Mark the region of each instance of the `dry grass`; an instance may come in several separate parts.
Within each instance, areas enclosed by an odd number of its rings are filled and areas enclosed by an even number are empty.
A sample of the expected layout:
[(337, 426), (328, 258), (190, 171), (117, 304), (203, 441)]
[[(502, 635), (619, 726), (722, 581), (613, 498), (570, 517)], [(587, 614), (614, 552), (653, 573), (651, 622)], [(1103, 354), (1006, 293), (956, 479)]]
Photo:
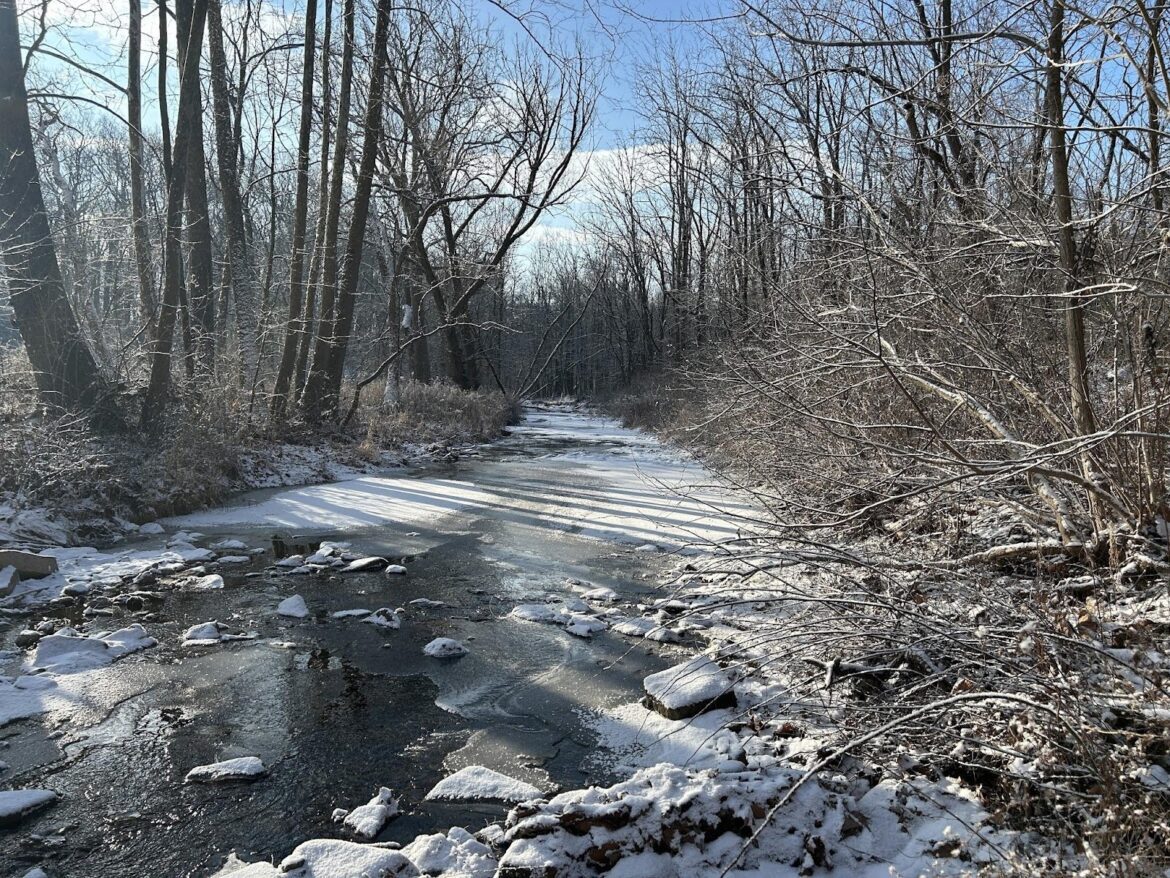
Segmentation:
[(486, 441), (498, 437), (506, 426), (518, 422), (519, 414), (518, 404), (500, 393), (486, 391), (466, 392), (445, 384), (424, 384), (405, 380), (400, 386), (397, 406), (389, 410), (383, 409), (380, 403), (384, 389), (381, 384), (370, 387), (367, 399), (379, 401), (368, 404), (362, 411), (362, 419), (366, 425), (366, 438), (363, 445), (370, 448), (399, 446), (411, 443), (427, 445), (436, 443), (451, 444)]
[[(389, 413), (372, 404), (361, 411), (361, 425), (347, 432), (290, 423), (276, 429), (262, 421), (265, 406), (256, 406), (249, 417), (247, 393), (239, 389), (234, 380), (199, 379), (199, 392), (180, 381), (162, 436), (152, 441), (134, 433), (114, 437), (92, 433), (80, 417), (52, 417), (41, 410), (27, 361), (20, 349), (0, 349), (0, 503), (14, 510), (42, 508), (71, 523), (79, 538), (100, 539), (112, 531), (116, 517), (141, 522), (219, 504), (249, 486), (243, 458), (263, 459), (283, 444), (304, 444), (323, 449), (326, 457), (353, 464), (380, 462), (382, 451), (409, 444), (444, 445), (491, 440), (518, 417), (516, 405), (499, 393), (469, 393), (444, 385), (403, 384), (399, 407)], [(381, 400), (381, 388), (374, 388), (369, 398)]]

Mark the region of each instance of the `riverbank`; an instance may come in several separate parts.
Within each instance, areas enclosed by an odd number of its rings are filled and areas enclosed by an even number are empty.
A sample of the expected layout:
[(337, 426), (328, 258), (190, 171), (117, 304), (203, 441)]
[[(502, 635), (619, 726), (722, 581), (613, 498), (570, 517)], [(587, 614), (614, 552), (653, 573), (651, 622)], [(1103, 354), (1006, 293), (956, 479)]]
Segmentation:
[[(208, 401), (203, 411), (186, 415), (154, 442), (131, 436), (111, 437), (93, 433), (80, 422), (44, 419), (27, 404), (9, 403), (0, 414), (0, 548), (39, 548), (88, 544), (113, 545), (136, 534), (136, 526), (227, 502), (234, 496), (260, 488), (308, 485), (453, 459), (498, 436), (519, 417), (515, 404), (498, 393), (466, 393), (442, 385), (402, 384), (396, 409), (385, 411), (375, 403), (362, 408), (351, 428), (323, 430), (292, 422), (274, 430), (246, 399), (224, 398)], [(3, 399), (35, 399), (32, 389), (15, 387)]]
[[(159, 644), (117, 659), (96, 687), (54, 681), (69, 696), (43, 715), (43, 738), (7, 752), (64, 749), (65, 759), (10, 776), (65, 795), (28, 829), (25, 864), (79, 865), (86, 875), (125, 874), (162, 837), (190, 874), (353, 876), (367, 870), (399, 875), (618, 876), (958, 875), (978, 873), (1109, 874), (1127, 837), (1130, 874), (1157, 874), (1169, 788), (1160, 732), (1170, 714), (1161, 681), (1166, 658), (1156, 644), (1169, 623), (1162, 584), (1145, 580), (1090, 583), (1101, 602), (1085, 616), (1080, 581), (1044, 592), (1035, 581), (881, 555), (880, 544), (781, 543), (753, 532), (760, 515), (751, 503), (651, 437), (569, 407), (550, 407), (472, 460), (413, 479), (362, 477), (316, 488), (264, 492), (250, 501), (166, 522), (168, 551), (231, 554), (262, 550), (248, 566), (161, 574), (152, 586), (96, 575), (86, 580), (118, 615), (90, 619), (92, 630), (137, 619)], [(262, 756), (267, 775), (223, 789), (181, 784), (191, 767), (237, 756)], [(141, 762), (160, 778), (129, 805), (87, 801), (84, 791)], [(321, 542), (351, 537), (351, 556), (373, 554), (405, 568), (406, 574), (341, 573)], [(335, 808), (367, 816), (385, 786), (399, 813), (368, 837), (329, 817)], [(123, 831), (140, 840), (109, 864), (77, 838), (110, 831), (133, 809)], [(220, 622), (215, 643), (183, 647), (188, 622)], [(89, 704), (96, 726), (75, 719), (82, 691), (112, 699), (119, 711)], [(460, 658), (434, 659), (423, 649), (442, 637), (470, 650)], [(450, 779), (477, 765), (508, 780), (467, 784)], [(131, 611), (122, 601), (146, 590), (167, 594), (166, 602)], [(281, 548), (297, 567), (276, 564), (272, 533), (299, 537)], [(276, 607), (294, 595), (303, 599), (304, 618), (281, 617)], [(57, 849), (40, 842), (59, 821), (68, 826)], [(204, 682), (175, 701), (188, 673)], [(511, 805), (483, 791), (521, 790)], [(224, 578), (223, 589), (199, 587), (204, 576)], [(389, 627), (362, 622), (376, 608)], [(446, 782), (455, 799), (431, 796)]]

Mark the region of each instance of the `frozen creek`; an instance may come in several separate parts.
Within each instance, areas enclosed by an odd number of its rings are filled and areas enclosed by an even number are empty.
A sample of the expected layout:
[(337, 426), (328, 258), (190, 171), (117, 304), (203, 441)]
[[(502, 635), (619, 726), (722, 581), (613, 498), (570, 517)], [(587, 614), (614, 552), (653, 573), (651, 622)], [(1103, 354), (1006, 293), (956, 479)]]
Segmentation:
[[(375, 838), (395, 842), (460, 824), (473, 830), (504, 813), (504, 806), (424, 799), (436, 782), (467, 765), (482, 765), (547, 791), (615, 780), (586, 715), (638, 698), (644, 677), (691, 654), (683, 647), (630, 639), (606, 630), (586, 638), (510, 615), (515, 606), (572, 600), (590, 589), (611, 588), (627, 613), (659, 596), (655, 586), (669, 562), (666, 552), (737, 535), (732, 519), (711, 513), (711, 501), (727, 507), (728, 499), (702, 487), (704, 471), (681, 462), (648, 437), (568, 408), (534, 408), (510, 437), (461, 462), (417, 473), (361, 478), (303, 489), (258, 492), (235, 505), (165, 522), (168, 533), (198, 531), (200, 548), (228, 539), (269, 550), (248, 561), (207, 568), (223, 578), (223, 587), (160, 587), (164, 601), (137, 611), (115, 603), (116, 615), (92, 621), (90, 629), (112, 631), (140, 620), (158, 645), (104, 667), (55, 677), (56, 687), (21, 692), (43, 712), (0, 728), (1, 787), (55, 789), (61, 800), (1, 834), (0, 875), (20, 875), (37, 865), (59, 875), (209, 875), (234, 851), (243, 861), (278, 860), (307, 838), (349, 837), (330, 818), (334, 808), (359, 806), (384, 786), (401, 798), (401, 812)], [(296, 575), (273, 565), (280, 554), (310, 554), (323, 541), (347, 541), (354, 553), (403, 560), (406, 576), (370, 571), (333, 575)], [(259, 756), (268, 774), (248, 784), (183, 784), (186, 773), (197, 766), (245, 756)], [(250, 638), (184, 647), (183, 633), (211, 619)], [(11, 651), (17, 625), (4, 630), (2, 674), (16, 678), (31, 656)], [(405, 607), (397, 629), (335, 612)], [(437, 638), (455, 638), (471, 650), (457, 659), (431, 659), (422, 648)], [(276, 614), (277, 605), (298, 594), (309, 610), (305, 619)], [(162, 549), (166, 534), (133, 545), (141, 552)], [(80, 619), (80, 607), (38, 610)]]

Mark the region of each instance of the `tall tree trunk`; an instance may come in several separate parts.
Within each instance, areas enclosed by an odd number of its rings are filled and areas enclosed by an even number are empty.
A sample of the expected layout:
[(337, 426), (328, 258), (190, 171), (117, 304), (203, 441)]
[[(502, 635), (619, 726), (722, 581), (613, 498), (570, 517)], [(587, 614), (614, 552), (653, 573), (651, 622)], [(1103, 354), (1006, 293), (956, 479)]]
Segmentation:
[(340, 289), (336, 313), (329, 335), (329, 356), (326, 365), (328, 382), (326, 388), (325, 409), (332, 414), (336, 413), (339, 400), (346, 352), (353, 325), (357, 289), (361, 268), (363, 248), (371, 198), (374, 172), (383, 128), (383, 98), (385, 91), (385, 62), (391, 0), (379, 0), (375, 29), (374, 52), (370, 86), (364, 122), (364, 138), (357, 178), (353, 210), (341, 272)]
[(317, 289), (323, 270), (326, 221), (328, 211), (329, 197), (331, 126), (330, 52), (332, 28), (332, 0), (325, 0), (325, 27), (323, 37), (321, 74), (322, 92), (322, 114), (318, 212), (309, 280), (304, 308), (305, 314), (305, 329), (297, 353), (293, 391), (294, 403), (298, 402), (304, 386), (313, 337), (313, 325)]
[(95, 426), (112, 429), (120, 425), (109, 390), (86, 343), (66, 294), (45, 207), (34, 150), (20, 46), (16, 0), (0, 0), (0, 164), (0, 238), (11, 304), (43, 400), (53, 407), (81, 409), (92, 413)]
[(168, 184), (171, 176), (172, 145), (167, 92), (167, 62), (169, 21), (166, 0), (158, 0), (158, 13), (159, 35), (158, 43), (159, 59), (157, 75), (159, 108), (164, 178)]
[[(216, 340), (213, 256), (208, 201), (204, 143), (201, 78), (196, 96), (197, 110), (190, 120), (192, 127), (186, 172), (188, 270), (186, 290), (196, 357), (200, 366), (209, 372), (213, 369)], [(193, 0), (177, 0), (176, 12), (180, 67), (187, 67), (185, 54), (190, 41)]]
[(207, 19), (215, 125), (217, 160), (227, 243), (228, 268), (236, 311), (241, 359), (241, 376), (246, 375), (249, 363), (254, 362), (257, 336), (255, 273), (248, 247), (237, 161), (238, 148), (232, 118), (227, 80), (227, 67), (221, 13), (221, 0), (210, 0)]
[[(143, 178), (143, 148), (141, 123), (141, 0), (129, 0), (129, 32), (127, 86), (127, 100), (132, 233), (139, 287), (139, 306), (142, 323), (148, 338), (153, 332), (156, 303), (154, 273), (145, 209), (145, 198)], [(160, 59), (160, 65), (165, 67), (165, 61)]]
[[(1082, 285), (1073, 218), (1072, 191), (1069, 176), (1069, 160), (1065, 129), (1063, 93), (1064, 33), (1065, 0), (1052, 0), (1046, 71), (1046, 98), (1053, 183), (1053, 205), (1058, 228), (1060, 262), (1065, 298), (1065, 334), (1070, 400), (1074, 426), (1079, 435), (1088, 436), (1097, 431), (1089, 388), (1083, 299), (1077, 292)], [(1091, 482), (1096, 478), (1095, 468), (1090, 454), (1087, 450), (1081, 457), (1082, 474)], [(1091, 493), (1090, 504), (1094, 527), (1099, 531), (1103, 525), (1102, 513)], [(1079, 539), (1082, 535), (1065, 534), (1066, 539)]]
[(303, 314), (303, 285), (308, 192), (308, 166), (312, 123), (313, 73), (315, 54), (316, 12), (316, 0), (307, 0), (305, 15), (305, 42), (303, 59), (301, 108), (299, 128), (294, 215), (291, 255), (288, 318), (282, 352), (274, 387), (271, 409), (275, 419), (285, 416), (288, 395), (294, 369), (298, 343), (304, 331)]
[(310, 420), (319, 419), (324, 411), (330, 342), (329, 334), (334, 321), (338, 270), (337, 252), (345, 159), (347, 149), (354, 45), (355, 5), (354, 0), (345, 0), (343, 13), (344, 29), (343, 54), (336, 129), (324, 250), (324, 266), (320, 300), (319, 330), (315, 345), (312, 363), (306, 381), (302, 409)]
[(208, 0), (194, 0), (180, 80), (180, 95), (175, 129), (171, 176), (168, 182), (163, 297), (156, 329), (150, 379), (142, 410), (142, 430), (156, 436), (162, 429), (171, 386), (171, 365), (175, 325), (182, 299), (182, 251), (181, 242), (184, 195), (187, 190), (185, 177), (191, 148), (191, 141), (196, 129), (192, 118), (200, 112), (199, 64)]

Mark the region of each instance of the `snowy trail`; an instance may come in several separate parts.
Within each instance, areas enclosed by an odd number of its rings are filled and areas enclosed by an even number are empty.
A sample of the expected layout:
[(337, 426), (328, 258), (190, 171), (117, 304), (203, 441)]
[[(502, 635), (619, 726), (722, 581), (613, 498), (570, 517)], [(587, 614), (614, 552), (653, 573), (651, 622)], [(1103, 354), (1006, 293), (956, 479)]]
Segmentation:
[[(751, 511), (711, 485), (703, 470), (674, 456), (649, 437), (580, 411), (535, 409), (509, 438), (456, 465), (411, 476), (365, 477), (302, 489), (261, 492), (235, 505), (164, 522), (167, 532), (121, 552), (59, 551), (62, 571), (15, 600), (46, 599), (69, 587), (76, 596), (61, 606), (42, 605), (24, 624), (68, 622), (86, 636), (138, 624), (159, 643), (96, 668), (64, 667), (36, 677), (39, 687), (16, 689), (17, 676), (35, 664), (35, 652), (1, 652), (0, 736), (7, 744), (0, 782), (18, 789), (47, 788), (62, 794), (58, 803), (22, 822), (0, 854), (0, 875), (48, 864), (56, 874), (125, 875), (151, 863), (156, 874), (208, 875), (234, 850), (247, 861), (278, 859), (307, 838), (347, 836), (329, 817), (335, 807), (361, 805), (384, 786), (402, 798), (402, 812), (375, 837), (405, 842), (422, 832), (500, 818), (504, 805), (427, 799), (426, 793), (451, 772), (477, 765), (542, 789), (617, 779), (589, 717), (637, 699), (643, 678), (687, 656), (682, 647), (614, 634), (605, 627), (661, 597), (655, 588), (673, 551), (738, 535), (734, 516)], [(329, 570), (299, 576), (259, 546), (272, 542), (279, 553), (315, 553), (322, 540), (347, 541), (353, 553), (403, 560), (406, 575)], [(191, 768), (241, 757), (260, 757), (268, 774), (234, 786), (182, 783)], [(470, 651), (458, 659), (431, 659), (422, 648), (440, 637), (458, 640)], [(552, 606), (555, 624), (527, 621), (510, 611), (523, 604)], [(355, 608), (379, 609), (400, 620), (397, 628), (366, 624)], [(304, 601), (305, 618), (281, 616), (275, 608), (296, 595)], [(59, 844), (41, 843), (61, 825), (70, 827)], [(18, 626), (3, 635), (9, 647)]]

